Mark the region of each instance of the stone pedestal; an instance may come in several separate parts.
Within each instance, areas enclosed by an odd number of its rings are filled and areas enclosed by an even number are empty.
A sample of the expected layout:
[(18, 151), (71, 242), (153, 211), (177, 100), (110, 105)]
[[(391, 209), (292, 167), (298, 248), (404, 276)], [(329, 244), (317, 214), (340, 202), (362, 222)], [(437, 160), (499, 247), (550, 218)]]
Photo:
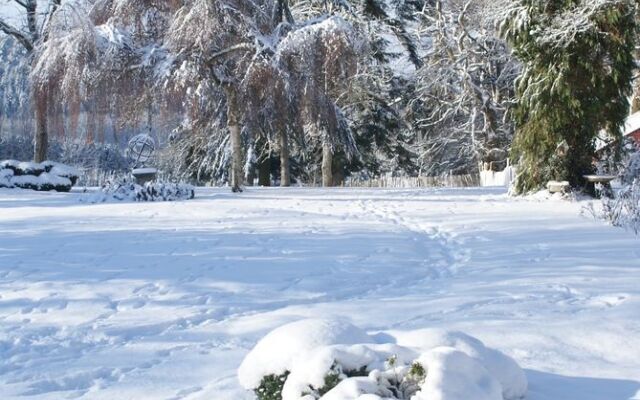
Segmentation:
[(137, 168), (132, 171), (132, 175), (133, 175), (135, 179), (137, 184), (143, 185), (156, 179), (157, 175), (157, 169), (153, 168)]

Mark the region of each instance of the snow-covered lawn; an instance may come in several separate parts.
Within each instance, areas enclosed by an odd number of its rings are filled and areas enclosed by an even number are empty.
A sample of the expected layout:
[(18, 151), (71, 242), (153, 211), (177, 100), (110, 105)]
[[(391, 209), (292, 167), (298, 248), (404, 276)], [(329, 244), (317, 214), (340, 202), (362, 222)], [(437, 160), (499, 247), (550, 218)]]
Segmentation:
[(200, 189), (192, 201), (170, 203), (80, 204), (80, 193), (62, 194), (0, 189), (0, 399), (180, 399), (237, 400), (254, 398), (238, 382), (237, 369), (247, 352), (268, 332), (281, 325), (308, 317), (340, 317), (370, 331), (440, 328), (461, 330), (515, 358), (526, 371), (529, 382), (529, 400), (640, 400), (640, 239), (629, 233), (580, 216), (581, 203), (513, 199), (496, 189), (439, 190), (251, 189), (237, 196), (222, 189)]

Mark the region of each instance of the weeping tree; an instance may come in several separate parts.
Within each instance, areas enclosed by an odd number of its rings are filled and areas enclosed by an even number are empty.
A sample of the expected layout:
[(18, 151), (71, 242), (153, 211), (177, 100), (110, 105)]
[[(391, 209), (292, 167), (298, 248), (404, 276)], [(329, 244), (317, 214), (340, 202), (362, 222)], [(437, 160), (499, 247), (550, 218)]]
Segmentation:
[(298, 132), (302, 132), (307, 143), (312, 147), (316, 144), (322, 148), (322, 186), (334, 186), (332, 165), (335, 152), (339, 150), (349, 157), (357, 154), (355, 142), (346, 117), (337, 100), (344, 92), (350, 78), (355, 75), (358, 63), (358, 50), (360, 46), (351, 25), (339, 16), (325, 16), (319, 22), (304, 26), (288, 34), (279, 44), (275, 60), (278, 66), (288, 77), (287, 84), (296, 109), (299, 113), (299, 118), (293, 120), (298, 122)]
[[(129, 0), (99, 0), (82, 7), (64, 7), (52, 23), (52, 30), (59, 34), (38, 49), (33, 79), (38, 97), (74, 108), (115, 98), (120, 108), (128, 109), (135, 114), (152, 116), (154, 98), (162, 99), (163, 104), (176, 105), (184, 110), (184, 120), (177, 131), (191, 138), (183, 148), (192, 160), (188, 165), (202, 168), (202, 160), (230, 166), (230, 182), (234, 191), (242, 190), (245, 153), (251, 161), (252, 145), (259, 137), (282, 149), (283, 159), (287, 159), (289, 137), (303, 137), (306, 128), (312, 126), (325, 133), (328, 142), (349, 147), (352, 141), (340, 109), (336, 106), (337, 86), (349, 77), (355, 54), (351, 27), (342, 19), (328, 15), (298, 22), (294, 20), (286, 0), (175, 0), (171, 1)], [(283, 183), (288, 183), (288, 171), (283, 173)]]
[[(6, 0), (20, 11), (21, 24), (13, 24), (0, 15), (0, 32), (12, 37), (22, 46), (29, 57), (33, 54), (42, 43), (46, 43), (51, 36), (50, 23), (62, 4), (62, 0), (50, 0), (46, 6), (36, 0)], [(48, 131), (48, 124), (49, 104), (46, 97), (40, 96), (41, 91), (35, 91), (33, 98), (35, 126), (35, 141), (34, 158), (36, 162), (44, 161), (47, 157), (49, 136)]]
[[(52, 17), (49, 26), (50, 38), (35, 49), (33, 69), (30, 76), (35, 98), (48, 105), (49, 112), (61, 120), (63, 115), (68, 123), (67, 138), (77, 139), (78, 128), (84, 116), (86, 130), (84, 140), (90, 144), (94, 139), (103, 140), (108, 118), (113, 126), (115, 137), (119, 129), (145, 124), (148, 130), (159, 110), (157, 84), (160, 73), (156, 68), (165, 53), (157, 39), (158, 30), (166, 29), (168, 18), (177, 7), (170, 2), (163, 1), (149, 2), (119, 2), (108, 0), (94, 3), (64, 3)], [(183, 105), (168, 101), (163, 104), (173, 105), (173, 111)]]
[(520, 166), (515, 189), (519, 194), (541, 188), (549, 180), (567, 180), (574, 187), (584, 184), (583, 175), (593, 172), (594, 142), (599, 131), (605, 130), (614, 137), (619, 137), (621, 128), (628, 113), (634, 62), (634, 52), (636, 40), (636, 4), (631, 0), (516, 0), (508, 4), (500, 29), (503, 36), (512, 44), (515, 54), (523, 63), (523, 73), (517, 82), (516, 135), (511, 158)]
[(188, 72), (189, 79), (182, 82), (190, 82), (197, 76), (197, 82), (210, 81), (222, 89), (227, 110), (225, 123), (228, 134), (231, 157), (231, 186), (234, 191), (241, 190), (245, 168), (253, 168), (255, 145), (260, 139), (281, 151), (281, 184), (286, 185), (290, 183), (288, 164), (291, 140), (304, 142), (305, 131), (321, 132), (327, 143), (344, 147), (353, 152), (353, 141), (341, 111), (336, 104), (337, 86), (349, 77), (356, 49), (351, 27), (343, 20), (329, 15), (296, 21), (286, 0), (276, 0), (257, 2), (242, 0), (209, 1), (197, 0), (186, 2), (176, 15), (167, 35), (167, 47), (174, 60), (177, 75)]

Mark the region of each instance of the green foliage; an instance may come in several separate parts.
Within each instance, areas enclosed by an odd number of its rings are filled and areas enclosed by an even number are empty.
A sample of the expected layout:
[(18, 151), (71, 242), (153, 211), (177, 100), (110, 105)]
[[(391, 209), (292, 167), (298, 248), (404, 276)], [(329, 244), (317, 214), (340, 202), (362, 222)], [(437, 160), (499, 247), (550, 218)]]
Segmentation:
[(416, 381), (416, 382), (420, 382), (424, 380), (425, 379), (427, 374), (426, 370), (422, 364), (418, 362), (417, 362), (412, 363), (412, 364), (408, 374), (410, 378)]
[(338, 385), (341, 380), (340, 373), (336, 371), (332, 370), (325, 376), (324, 381), (324, 386), (316, 391), (320, 397), (323, 396)]
[(628, 98), (632, 91), (631, 82), (635, 64), (633, 54), (637, 38), (636, 6), (633, 0), (516, 0), (506, 12), (500, 32), (512, 44), (515, 54), (524, 64), (523, 73), (517, 83), (518, 103), (514, 113), (517, 129), (511, 156), (520, 168), (516, 191), (522, 193), (541, 188), (549, 180), (568, 180), (574, 187), (583, 184), (582, 175), (593, 171), (594, 141), (599, 131), (605, 129), (615, 137), (620, 137), (620, 130), (629, 111)]
[[(331, 368), (324, 377), (324, 383), (322, 387), (318, 388), (310, 387), (308, 392), (303, 393), (303, 395), (310, 395), (316, 398), (320, 398), (337, 386), (344, 379), (353, 377), (368, 376), (368, 372), (366, 366), (352, 370), (343, 370), (341, 366), (334, 362)], [(263, 377), (259, 386), (254, 392), (259, 400), (282, 400), (282, 390), (290, 372), (288, 371), (280, 375), (271, 374)]]
[(353, 370), (343, 370), (339, 365), (334, 363), (330, 370), (327, 374), (324, 379), (324, 386), (320, 388), (315, 391), (319, 398), (323, 396), (338, 385), (343, 379), (348, 378), (354, 377), (367, 376), (368, 372), (366, 366)]
[(282, 390), (285, 382), (289, 374), (289, 370), (283, 374), (279, 375), (275, 375), (273, 374), (265, 376), (262, 380), (259, 387), (254, 390), (258, 400), (282, 400)]
[(389, 368), (395, 368), (397, 364), (397, 355), (393, 355), (387, 360), (387, 364)]

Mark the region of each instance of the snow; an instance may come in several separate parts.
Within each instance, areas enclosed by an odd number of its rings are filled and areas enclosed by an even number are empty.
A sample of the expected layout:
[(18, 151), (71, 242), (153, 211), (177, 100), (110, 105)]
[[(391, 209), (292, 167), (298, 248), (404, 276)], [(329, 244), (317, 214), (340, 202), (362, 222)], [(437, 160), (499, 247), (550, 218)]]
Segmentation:
[(506, 170), (500, 171), (484, 170), (480, 171), (480, 178), (481, 186), (487, 187), (496, 186), (511, 187), (514, 181), (516, 176), (516, 172), (515, 168), (511, 166), (507, 166)]
[[(464, 364), (464, 380), (481, 376), (477, 363), (496, 381), (518, 382), (516, 378), (501, 378), (501, 363), (489, 364), (475, 341), (450, 331), (463, 332), (510, 357), (523, 367), (528, 383), (527, 400), (640, 400), (640, 249), (636, 235), (579, 215), (584, 202), (507, 197), (503, 188), (406, 190), (271, 188), (249, 188), (242, 194), (230, 194), (227, 189), (197, 189), (196, 198), (187, 202), (86, 204), (78, 201), (85, 194), (0, 189), (0, 390), (2, 399), (58, 400), (62, 398), (99, 399), (202, 399), (233, 400), (254, 399), (253, 394), (242, 387), (236, 374), (244, 358), (266, 334), (288, 323), (308, 319), (341, 319), (366, 332), (376, 343), (337, 344), (365, 355), (383, 353), (382, 346), (400, 346), (422, 355), (435, 344), (442, 348), (431, 360), (446, 365)], [(424, 344), (398, 334), (428, 328), (448, 332), (442, 341), (435, 332), (424, 336)], [(457, 378), (449, 373), (433, 385)], [(492, 384), (475, 385), (490, 392)]]
[(0, 169), (0, 188), (4, 187), (5, 188), (10, 188), (14, 186), (11, 182), (12, 179), (14, 174), (13, 170), (9, 169)]
[(421, 391), (416, 394), (414, 400), (462, 400), (466, 399), (483, 400), (502, 400), (501, 385), (488, 372), (481, 364), (464, 353), (453, 348), (441, 347), (428, 353), (420, 359), (420, 363), (429, 367), (427, 376)]
[(277, 51), (278, 57), (285, 56), (289, 54), (297, 54), (302, 49), (306, 49), (319, 38), (326, 38), (325, 40), (329, 46), (340, 39), (339, 38), (345, 36), (350, 39), (356, 39), (352, 26), (339, 16), (331, 16), (318, 22), (314, 21), (310, 25), (304, 26), (288, 34), (280, 43)]
[[(39, 163), (31, 162), (20, 162), (17, 167), (19, 170), (26, 174), (32, 174), (39, 175), (44, 169)], [(11, 160), (8, 161), (11, 162)]]

